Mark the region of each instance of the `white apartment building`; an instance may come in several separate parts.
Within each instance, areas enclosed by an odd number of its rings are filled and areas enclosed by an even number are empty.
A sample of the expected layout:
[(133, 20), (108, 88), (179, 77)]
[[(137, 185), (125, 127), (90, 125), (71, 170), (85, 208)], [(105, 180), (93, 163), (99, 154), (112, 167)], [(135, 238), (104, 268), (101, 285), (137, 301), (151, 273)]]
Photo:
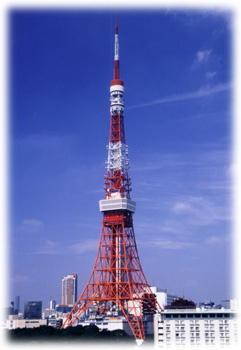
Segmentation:
[(223, 346), (229, 345), (233, 346), (238, 344), (238, 320), (236, 311), (224, 309), (211, 309), (207, 310), (203, 309), (168, 309), (154, 316), (154, 340), (155, 348), (170, 348), (178, 346), (186, 346), (191, 347), (216, 345), (219, 348)]
[(178, 296), (173, 294), (167, 293), (167, 289), (163, 289), (158, 287), (151, 287), (151, 291), (155, 294), (157, 302), (158, 302), (162, 309), (166, 308), (164, 307), (171, 304), (173, 300), (178, 298)]
[(47, 325), (47, 319), (8, 319), (6, 322), (6, 328), (12, 330), (10, 329), (23, 328), (34, 328), (42, 326)]

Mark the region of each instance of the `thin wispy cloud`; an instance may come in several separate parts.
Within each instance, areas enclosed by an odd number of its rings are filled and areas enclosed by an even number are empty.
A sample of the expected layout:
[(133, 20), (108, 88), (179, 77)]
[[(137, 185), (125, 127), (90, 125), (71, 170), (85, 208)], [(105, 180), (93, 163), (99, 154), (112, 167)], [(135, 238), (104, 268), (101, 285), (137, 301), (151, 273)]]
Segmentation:
[(207, 244), (215, 245), (218, 244), (225, 244), (230, 241), (230, 238), (227, 236), (223, 236), (213, 235), (209, 237), (208, 237), (205, 242)]
[(50, 241), (48, 240), (44, 242), (44, 244), (31, 254), (38, 255), (79, 255), (87, 253), (93, 251), (97, 252), (98, 245), (99, 241), (99, 239), (88, 239), (81, 242), (77, 242), (69, 244), (62, 245), (58, 242)]
[(191, 248), (196, 244), (192, 242), (187, 242), (174, 240), (168, 239), (157, 239), (159, 240), (155, 240), (146, 242), (139, 242), (137, 243), (143, 246), (160, 249), (177, 250), (182, 249)]
[(34, 233), (39, 232), (39, 230), (43, 228), (44, 224), (44, 222), (40, 220), (32, 218), (30, 219), (23, 219), (18, 228), (19, 231), (27, 233)]
[(196, 55), (196, 59), (197, 63), (206, 63), (208, 60), (210, 56), (211, 52), (211, 50), (202, 50), (198, 51)]
[(34, 219), (25, 219), (22, 221), (22, 225), (27, 226), (37, 227), (41, 227), (43, 224), (44, 223), (40, 220)]
[(230, 209), (217, 203), (216, 203), (209, 198), (197, 197), (188, 197), (182, 201), (179, 201), (174, 204), (172, 211), (178, 216), (180, 220), (184, 217), (184, 220), (188, 220), (189, 225), (194, 226), (205, 226), (213, 224), (217, 222), (222, 222), (231, 219)]
[(152, 101), (128, 107), (126, 108), (129, 109), (151, 106), (161, 104), (172, 102), (176, 102), (189, 100), (201, 98), (216, 94), (230, 89), (232, 84), (228, 83), (224, 83), (226, 84), (219, 84), (215, 86), (211, 87), (206, 87), (200, 88), (200, 89), (193, 92), (191, 92), (180, 94), (176, 94), (165, 97)]
[(205, 75), (207, 79), (211, 79), (218, 73), (215, 71), (211, 71), (213, 72), (209, 71), (205, 74)]
[(29, 276), (20, 274), (18, 274), (14, 276), (11, 280), (13, 282), (17, 283), (26, 282), (30, 280)]

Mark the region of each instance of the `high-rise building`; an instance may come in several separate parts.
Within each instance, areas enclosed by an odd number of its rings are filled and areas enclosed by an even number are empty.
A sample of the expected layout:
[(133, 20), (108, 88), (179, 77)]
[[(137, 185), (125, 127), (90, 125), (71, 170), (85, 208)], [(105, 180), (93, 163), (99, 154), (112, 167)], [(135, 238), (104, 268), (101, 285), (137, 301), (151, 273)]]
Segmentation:
[(42, 313), (42, 301), (30, 301), (24, 303), (24, 318), (27, 319), (41, 319)]
[(15, 298), (14, 305), (14, 314), (17, 315), (20, 311), (20, 296), (16, 296)]
[(77, 274), (70, 274), (62, 278), (62, 285), (61, 304), (64, 305), (73, 305), (76, 303), (77, 299)]
[(49, 308), (50, 309), (51, 309), (55, 310), (56, 306), (56, 301), (55, 301), (51, 299), (50, 301)]

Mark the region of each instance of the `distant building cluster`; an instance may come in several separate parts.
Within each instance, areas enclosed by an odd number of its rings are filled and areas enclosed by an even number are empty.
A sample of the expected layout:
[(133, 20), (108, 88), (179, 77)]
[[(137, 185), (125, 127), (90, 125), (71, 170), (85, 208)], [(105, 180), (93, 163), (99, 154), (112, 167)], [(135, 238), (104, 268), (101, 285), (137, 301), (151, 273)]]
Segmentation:
[[(236, 300), (224, 301), (226, 306), (216, 305), (211, 300), (207, 300), (197, 305), (192, 301), (181, 298), (176, 295), (168, 293), (166, 289), (151, 287), (151, 289), (163, 311), (159, 314), (154, 315), (148, 311), (148, 305), (143, 304), (142, 309), (145, 336), (154, 336), (154, 340), (155, 348), (159, 349), (179, 345), (183, 346), (202, 345), (236, 345), (238, 342), (238, 329), (237, 306)], [(45, 325), (59, 329), (77, 301), (77, 274), (70, 274), (62, 279), (62, 283), (61, 304), (56, 304), (52, 297), (47, 308), (42, 311), (42, 301), (28, 301), (24, 303), (24, 312), (20, 313), (20, 296), (17, 296), (9, 308), (6, 309), (7, 319), (4, 326), (8, 329), (25, 328), (33, 328)], [(133, 336), (132, 332), (127, 321), (118, 310), (114, 308), (103, 316), (98, 315), (98, 310), (92, 305), (78, 321), (78, 325), (95, 325), (102, 330), (113, 330), (120, 329), (125, 331), (128, 335)]]

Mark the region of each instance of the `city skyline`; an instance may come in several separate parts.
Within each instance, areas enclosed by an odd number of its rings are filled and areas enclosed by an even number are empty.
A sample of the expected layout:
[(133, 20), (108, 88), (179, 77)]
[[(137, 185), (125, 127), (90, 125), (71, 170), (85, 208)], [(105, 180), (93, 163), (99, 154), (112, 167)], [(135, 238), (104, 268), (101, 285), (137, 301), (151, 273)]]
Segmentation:
[[(130, 160), (130, 173), (132, 177), (132, 199), (137, 202), (134, 224), (138, 248), (144, 272), (150, 285), (165, 288), (169, 291), (197, 302), (212, 298), (216, 303), (223, 299), (232, 298), (230, 245), (231, 241), (231, 86), (231, 13), (214, 11), (136, 11), (119, 11), (120, 56), (121, 76), (125, 83), (125, 127)], [(11, 219), (12, 238), (10, 248), (13, 256), (11, 276), (11, 299), (20, 294), (22, 300), (43, 300), (43, 307), (48, 303), (50, 296), (59, 303), (61, 292), (61, 277), (70, 273), (77, 273), (79, 277), (78, 294), (82, 290), (92, 269), (99, 242), (102, 218), (97, 202), (104, 197), (104, 179), (109, 127), (109, 107), (108, 92), (113, 66), (113, 38), (115, 18), (115, 11), (11, 11), (11, 95), (11, 152), (12, 174)]]

